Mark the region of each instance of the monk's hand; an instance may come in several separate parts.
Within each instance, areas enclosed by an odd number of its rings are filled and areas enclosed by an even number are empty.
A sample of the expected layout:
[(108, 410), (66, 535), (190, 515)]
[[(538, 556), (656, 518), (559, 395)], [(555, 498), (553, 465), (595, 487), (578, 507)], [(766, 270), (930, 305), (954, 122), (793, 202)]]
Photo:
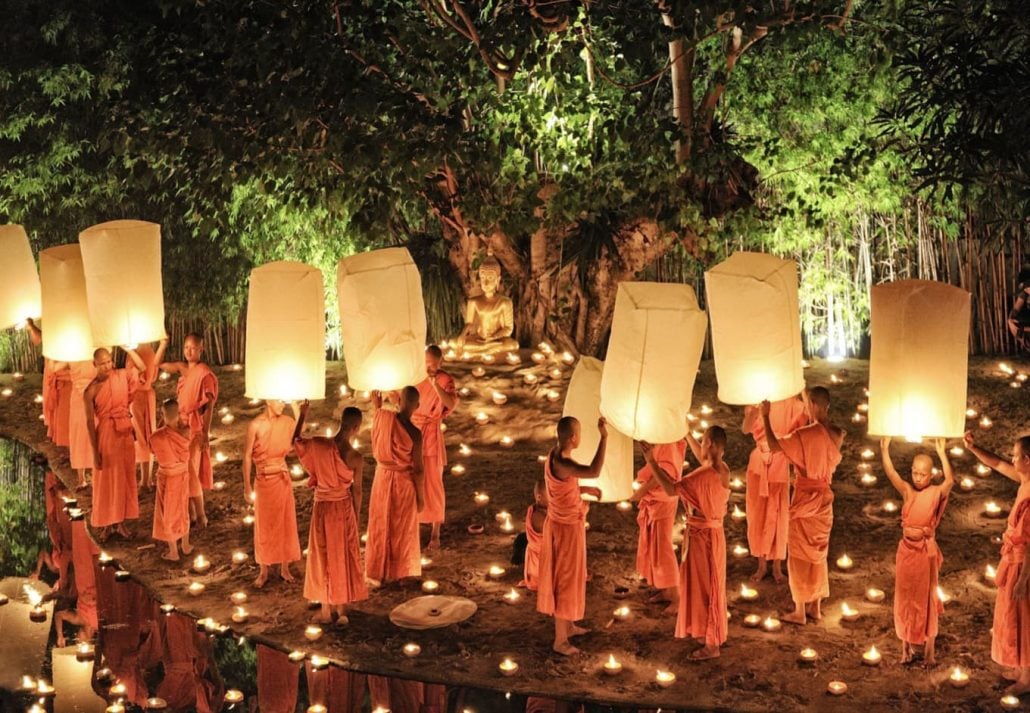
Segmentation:
[(946, 448), (946, 442), (944, 438), (936, 438), (934, 442), (936, 451), (940, 458), (944, 460)]
[(304, 399), (300, 406), (300, 413), (307, 415), (310, 405), (309, 399)]
[(595, 486), (581, 486), (580, 491), (581, 495), (587, 495), (595, 498), (600, 501), (602, 494), (601, 489)]
[(890, 436), (885, 436), (880, 439), (880, 444), (881, 452), (884, 452), (888, 450), (892, 439)]
[(968, 430), (963, 434), (963, 442), (967, 448), (974, 448), (974, 437), (972, 431)]
[(373, 405), (376, 409), (381, 409), (383, 402), (383, 396), (381, 391), (377, 390), (373, 390), (371, 393), (371, 398)]
[(767, 400), (763, 400), (760, 405), (760, 410), (763, 417), (769, 416), (771, 409), (771, 403)]
[(602, 439), (606, 439), (608, 436), (607, 424), (606, 420), (603, 416), (598, 419), (597, 426), (599, 432)]
[(425, 503), (423, 494), (416, 491), (416, 508), (418, 513), (421, 513), (424, 509)]

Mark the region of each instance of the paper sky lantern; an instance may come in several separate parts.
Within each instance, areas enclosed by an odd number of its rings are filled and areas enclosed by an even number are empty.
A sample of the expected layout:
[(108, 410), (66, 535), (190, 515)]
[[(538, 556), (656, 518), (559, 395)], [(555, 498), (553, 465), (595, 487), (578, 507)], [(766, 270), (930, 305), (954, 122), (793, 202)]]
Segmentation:
[(86, 282), (87, 300), (94, 339), (100, 346), (132, 345), (159, 340), (165, 336), (161, 264), (160, 225), (136, 220), (120, 220), (100, 224), (83, 231), (79, 236)]
[(21, 225), (0, 225), (0, 329), (16, 326), (29, 317), (39, 317), (41, 313), (41, 288), (35, 262), (26, 232)]
[(42, 304), (43, 331), (42, 350), (45, 357), (60, 361), (77, 361), (92, 360), (95, 346), (90, 324), (82, 259), (79, 244), (70, 244), (47, 249), (40, 252), (40, 273)]
[(869, 378), (868, 434), (882, 436), (903, 436), (914, 440), (923, 437), (960, 437), (964, 433), (967, 388), (968, 344), (970, 317), (970, 294), (959, 288), (939, 282), (916, 280), (905, 280), (873, 287), (871, 291), (871, 346)]
[(424, 353), (427, 327), (420, 275), (406, 248), (387, 248), (343, 258), (337, 267), (337, 288), (341, 322), (341, 336), (349, 386), (359, 390), (392, 390), (419, 383), (426, 377)]
[(655, 444), (677, 441), (686, 434), (686, 415), (690, 407), (693, 387), (704, 343), (707, 321), (705, 313), (699, 309), (693, 288), (689, 285), (640, 282), (624, 282), (619, 285), (606, 360), (601, 382), (601, 410), (613, 428), (636, 440), (645, 440)]
[(763, 253), (737, 252), (705, 273), (707, 303), (712, 325), (712, 344), (720, 402), (737, 405), (756, 404), (763, 400), (778, 401), (795, 395), (804, 389), (797, 269), (794, 262)]
[(247, 315), (245, 397), (282, 400), (325, 399), (325, 313), (323, 280), (321, 272), (316, 268), (297, 262), (281, 261), (264, 265), (251, 271)]
[[(582, 357), (576, 366), (569, 383), (562, 416), (574, 416), (581, 422), (581, 439), (579, 447), (573, 451), (573, 458), (581, 463), (588, 464), (594, 456), (600, 437), (596, 425), (600, 412), (601, 385), (604, 362), (590, 357)], [(633, 440), (610, 425), (604, 465), (599, 478), (580, 481), (581, 485), (599, 487), (602, 492), (601, 502), (616, 502), (629, 499), (632, 495), (633, 467)]]

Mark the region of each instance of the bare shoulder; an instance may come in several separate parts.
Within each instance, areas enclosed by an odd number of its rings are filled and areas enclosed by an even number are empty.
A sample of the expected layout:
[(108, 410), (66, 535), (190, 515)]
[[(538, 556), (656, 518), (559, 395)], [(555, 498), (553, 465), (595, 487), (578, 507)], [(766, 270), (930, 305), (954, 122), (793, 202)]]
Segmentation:
[(350, 449), (344, 458), (345, 464), (353, 470), (355, 470), (362, 466), (364, 462), (364, 457), (362, 453), (354, 449)]
[(831, 437), (838, 446), (842, 444), (846, 436), (846, 431), (836, 425), (830, 424), (828, 428)]

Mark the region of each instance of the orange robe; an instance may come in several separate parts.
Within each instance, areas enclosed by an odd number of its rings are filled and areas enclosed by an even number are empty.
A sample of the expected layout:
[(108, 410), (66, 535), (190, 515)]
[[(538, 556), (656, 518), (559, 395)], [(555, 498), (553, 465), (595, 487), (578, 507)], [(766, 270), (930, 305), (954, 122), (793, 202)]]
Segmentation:
[(67, 448), (70, 444), (69, 425), (72, 390), (71, 371), (66, 367), (53, 373), (52, 399), (49, 429), (50, 438), (55, 445)]
[(691, 472), (677, 483), (676, 488), (685, 508), (693, 508), (687, 519), (687, 552), (680, 568), (680, 596), (675, 634), (679, 638), (692, 637), (703, 641), (706, 645), (717, 646), (725, 642), (728, 634), (726, 592), (726, 543), (723, 527), (730, 491), (723, 485), (720, 473), (709, 466), (704, 466)]
[(259, 565), (267, 565), (292, 562), (301, 559), (295, 503), (291, 480), (285, 458), (291, 449), (295, 420), (285, 414), (271, 419), (261, 417), (256, 431), (252, 455), (256, 472), (254, 483), (255, 499), (255, 520), (254, 525), (255, 559)]
[(827, 556), (830, 534), (833, 522), (833, 493), (830, 487), (834, 470), (841, 460), (840, 451), (826, 427), (818, 422), (798, 429), (779, 441), (784, 454), (794, 466), (796, 474), (793, 497), (789, 512), (788, 555), (788, 577), (793, 602), (808, 603), (827, 597), (829, 593)]
[(99, 627), (97, 585), (96, 576), (96, 558), (100, 551), (86, 530), (84, 520), (71, 521), (71, 538), (72, 560), (74, 567), (74, 582), (77, 593), (76, 610), (89, 624), (95, 632)]
[(552, 449), (545, 464), (545, 482), (548, 498), (548, 512), (544, 524), (540, 555), (537, 611), (569, 621), (576, 621), (583, 618), (585, 611), (585, 593), (587, 576), (585, 522), (587, 506), (580, 498), (579, 481), (575, 478), (559, 479), (553, 475), (552, 462), (556, 454)]
[[(203, 363), (197, 363), (190, 367), (184, 375), (180, 376), (176, 388), (180, 417), (187, 421), (194, 437), (204, 433), (204, 409), (213, 409), (218, 396), (219, 387), (217, 378), (209, 366)], [(210, 447), (204, 438), (201, 446), (193, 455), (195, 468), (191, 483), (191, 496), (195, 497), (200, 495), (203, 489), (212, 489), (213, 477), (210, 452)]]
[(394, 713), (423, 713), (426, 690), (433, 686), (417, 681), (383, 676), (369, 675), (367, 679), (370, 693), (370, 703), (373, 710), (378, 707)]
[(937, 595), (938, 575), (943, 559), (935, 538), (936, 529), (943, 515), (947, 500), (940, 485), (930, 485), (914, 493), (914, 497), (903, 507), (901, 521), (903, 536), (898, 545), (896, 556), (896, 579), (894, 599), (894, 617), (896, 633), (901, 640), (913, 644), (923, 644), (938, 634), (938, 614), (943, 611), (943, 604)]
[(302, 465), (311, 476), (309, 483), (315, 490), (309, 530), (308, 549), (303, 594), (306, 599), (332, 605), (339, 605), (366, 599), (368, 595), (360, 555), (360, 539), (356, 512), (351, 490), (355, 472), (345, 463), (335, 442), (332, 438), (318, 437), (294, 441), (294, 447)]
[(328, 713), (356, 713), (363, 710), (367, 687), (366, 675), (336, 666), (315, 670), (308, 661), (305, 666), (307, 679), (308, 703), (325, 705)]
[[(639, 501), (637, 522), (639, 530), (635, 569), (644, 580), (660, 590), (676, 586), (679, 578), (679, 567), (673, 542), (673, 531), (679, 500), (676, 495), (667, 495), (661, 487), (657, 486), (648, 491)], [(677, 480), (681, 475), (685, 458), (686, 444), (685, 439), (678, 442), (654, 445), (654, 459), (661, 468)], [(646, 464), (637, 474), (636, 480), (643, 486), (653, 478), (651, 466)]]
[[(417, 385), (420, 396), (419, 408), (412, 414), (412, 423), (422, 431), (422, 451), (423, 455), (425, 500), (424, 507), (418, 518), (421, 523), (434, 523), (443, 522), (445, 518), (445, 492), (443, 480), (443, 473), (447, 462), (444, 437), (441, 428), (442, 421), (452, 412), (444, 406), (428, 378)], [(456, 393), (455, 381), (451, 375), (439, 370), (435, 378), (444, 391), (452, 395)]]
[(536, 508), (535, 503), (527, 508), (525, 520), (525, 531), (527, 539), (527, 543), (524, 560), (524, 580), (526, 588), (531, 591), (537, 591), (539, 583), (539, 563), (543, 533), (536, 530), (533, 526), (533, 518)]
[(53, 413), (56, 407), (57, 399), (55, 373), (51, 368), (51, 360), (44, 357), (44, 362), (41, 387), (43, 421), (46, 428), (46, 434), (48, 438), (53, 439)]
[(71, 381), (71, 386), (69, 412), (69, 438), (70, 464), (72, 468), (77, 470), (93, 468), (93, 452), (86, 420), (84, 394), (86, 389), (96, 376), (96, 370), (91, 361), (70, 362), (69, 369)]
[(158, 464), (152, 535), (154, 539), (169, 542), (176, 541), (188, 534), (190, 525), (188, 509), (189, 499), (189, 439), (177, 431), (166, 426), (152, 433), (150, 445)]
[(414, 442), (395, 412), (379, 408), (375, 414), (372, 430), (372, 450), (377, 463), (369, 501), (368, 534), (366, 548), (366, 574), (369, 579), (380, 583), (421, 575), (421, 561), (416, 491), (413, 473)]
[(991, 654), (992, 660), (1003, 666), (1025, 668), (1030, 666), (1030, 600), (1024, 599), (1013, 601), (1012, 594), (1024, 563), (1024, 549), (1030, 538), (1030, 483), (1024, 483), (1019, 486), (1015, 502), (1009, 515), (1001, 549), (1001, 558), (996, 571), (997, 593), (993, 620)]
[(297, 664), (290, 661), (286, 653), (257, 643), (256, 650), (258, 706), (261, 713), (292, 713), (296, 710), (299, 687), (299, 672)]
[(94, 398), (98, 448), (102, 459), (102, 469), (94, 473), (91, 524), (94, 528), (118, 524), (126, 520), (138, 518), (139, 514), (132, 426), (129, 407), (136, 382), (126, 369), (113, 369), (99, 386)]
[[(776, 560), (786, 559), (789, 521), (789, 461), (782, 452), (770, 453), (761, 416), (755, 418), (750, 432), (756, 444), (750, 455), (746, 475), (746, 504), (748, 545), (752, 556)], [(782, 437), (805, 425), (809, 419), (802, 401), (794, 398), (771, 403), (770, 422), (777, 436)]]
[(131, 409), (136, 438), (135, 445), (135, 457), (136, 463), (149, 463), (151, 458), (150, 441), (150, 436), (156, 429), (156, 398), (153, 385), (158, 373), (158, 366), (153, 349), (148, 345), (140, 345), (136, 351), (144, 362), (145, 368), (142, 372), (133, 367), (132, 372), (137, 376), (137, 386), (132, 400)]
[(177, 612), (159, 618), (163, 648), (162, 657), (164, 675), (157, 687), (156, 696), (165, 699), (170, 710), (194, 710), (198, 713), (213, 713), (223, 709), (224, 686), (217, 674), (211, 652), (211, 644), (205, 634), (197, 631), (194, 620), (186, 615)]

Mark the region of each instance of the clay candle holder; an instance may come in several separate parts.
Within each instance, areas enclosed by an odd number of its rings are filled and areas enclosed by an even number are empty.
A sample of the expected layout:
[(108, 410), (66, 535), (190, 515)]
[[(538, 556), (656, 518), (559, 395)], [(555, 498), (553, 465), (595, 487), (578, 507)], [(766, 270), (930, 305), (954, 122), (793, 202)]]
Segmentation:
[(248, 560), (249, 556), (246, 552), (240, 551), (235, 551), (232, 555), (232, 560), (233, 564), (238, 565), (245, 563)]
[(860, 612), (852, 607), (848, 602), (843, 602), (841, 606), (841, 616), (844, 621), (853, 622), (857, 620), (860, 616)]
[(233, 604), (238, 606), (244, 604), (248, 601), (248, 597), (246, 593), (241, 591), (238, 591), (231, 594), (230, 599)]
[(521, 595), (519, 593), (516, 589), (512, 588), (502, 597), (505, 602), (509, 604), (515, 604), (521, 599)]
[(874, 645), (862, 654), (862, 661), (864, 665), (871, 666), (879, 666), (879, 665), (883, 657)]
[(628, 606), (623, 605), (615, 609), (613, 613), (613, 617), (618, 620), (622, 621), (626, 621), (631, 617), (632, 611)]
[(1012, 710), (1019, 709), (1021, 705), (1020, 700), (1017, 696), (1007, 694), (1000, 699), (999, 702), (1000, 706), (1004, 709), (1010, 709)]
[(813, 664), (818, 659), (818, 655), (814, 648), (806, 647), (801, 650), (799, 654), (799, 662), (806, 664)]
[(660, 688), (667, 688), (674, 684), (676, 680), (675, 674), (670, 671), (660, 669), (656, 671), (655, 682)]
[(956, 688), (963, 688), (969, 684), (969, 674), (956, 665), (952, 670), (948, 680), (951, 685)]
[(466, 471), (465, 465), (460, 464), (456, 464), (451, 467), (450, 471), (453, 476), (459, 476), (463, 475)]
[(872, 603), (879, 603), (883, 601), (885, 597), (884, 591), (876, 588), (870, 587), (865, 591), (865, 598)]
[(211, 565), (210, 561), (202, 554), (196, 556), (193, 561), (192, 568), (197, 574), (204, 574), (210, 569)]
[(827, 687), (827, 692), (831, 695), (838, 696), (842, 696), (847, 693), (848, 689), (847, 684), (842, 681), (830, 681)]
[(988, 517), (999, 517), (1002, 512), (1002, 508), (998, 504), (993, 501), (988, 501), (984, 507), (984, 514)]
[(512, 676), (519, 670), (519, 665), (511, 659), (506, 657), (499, 665), (499, 671), (505, 676)]
[(767, 632), (771, 633), (780, 631), (782, 627), (781, 621), (777, 618), (770, 616), (762, 620), (762, 628)]
[(422, 583), (421, 588), (423, 592), (429, 594), (433, 594), (437, 592), (439, 588), (439, 584), (434, 580), (424, 580)]
[(249, 615), (246, 609), (242, 606), (236, 606), (233, 611), (231, 618), (234, 623), (242, 624), (248, 622)]
[(966, 492), (973, 490), (975, 486), (975, 482), (974, 479), (968, 476), (966, 476), (961, 478), (959, 482), (960, 489)]
[(204, 583), (196, 582), (191, 582), (188, 587), (188, 591), (190, 595), (194, 596), (198, 596), (204, 591), (205, 587)]
[(852, 559), (845, 553), (837, 559), (836, 564), (839, 569), (843, 571), (848, 571), (852, 569), (854, 564)]
[(748, 548), (742, 545), (738, 544), (733, 546), (732, 552), (733, 556), (737, 558), (742, 558), (748, 556), (749, 552)]
[(752, 601), (758, 598), (758, 591), (755, 589), (747, 585), (742, 583), (740, 589), (740, 595), (741, 599), (748, 601)]
[(761, 624), (762, 620), (760, 616), (756, 614), (750, 614), (745, 616), (743, 620), (743, 626), (750, 628), (757, 628)]
[(614, 656), (614, 655), (610, 653), (608, 658), (603, 667), (604, 672), (608, 675), (613, 676), (621, 673), (623, 666)]
[(994, 566), (988, 564), (985, 568), (984, 576), (986, 581), (993, 585), (996, 579), (996, 570)]
[(627, 512), (633, 510), (633, 506), (631, 502), (623, 500), (619, 502), (616, 507), (619, 511), (623, 512)]
[(314, 642), (321, 638), (323, 634), (322, 627), (312, 624), (307, 626), (304, 631), (304, 635), (307, 640)]
[(418, 656), (421, 652), (421, 648), (418, 644), (413, 642), (409, 642), (404, 645), (402, 649), (404, 655), (409, 658), (413, 658)]

